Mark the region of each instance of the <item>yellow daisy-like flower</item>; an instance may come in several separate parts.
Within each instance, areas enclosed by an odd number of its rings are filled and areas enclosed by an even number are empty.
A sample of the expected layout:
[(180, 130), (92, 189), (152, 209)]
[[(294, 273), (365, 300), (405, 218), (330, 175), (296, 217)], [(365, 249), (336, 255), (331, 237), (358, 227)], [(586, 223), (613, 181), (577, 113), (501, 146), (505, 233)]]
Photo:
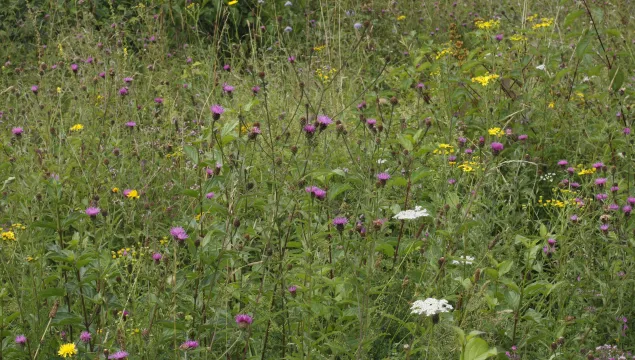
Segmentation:
[(62, 91), (62, 88), (61, 87), (57, 87), (57, 89), (56, 90), (59, 95)]
[(524, 36), (519, 34), (511, 35), (509, 39), (512, 41), (525, 41), (528, 39)]
[(553, 109), (554, 109), (555, 105), (555, 104), (554, 102), (550, 102), (548, 105), (548, 108)]
[(500, 21), (496, 20), (490, 20), (486, 21), (482, 20), (476, 20), (475, 22), (475, 26), (479, 29), (490, 29), (499, 27)]
[(402, 21), (406, 19), (406, 16), (404, 15), (400, 15), (397, 19), (398, 21)]
[(542, 18), (540, 23), (535, 24), (531, 27), (534, 29), (537, 29), (551, 26), (552, 24), (553, 26), (554, 19), (552, 18)]
[(69, 343), (65, 344), (62, 344), (59, 349), (58, 351), (58, 355), (64, 358), (71, 357), (72, 357), (77, 354), (77, 349), (75, 344), (73, 343)]
[(232, 6), (238, 3), (238, 0), (234, 0), (227, 3), (228, 6)]
[(0, 237), (4, 240), (9, 241), (14, 241), (16, 240), (15, 233), (12, 231), (8, 231), (0, 233)]
[(460, 165), (457, 167), (461, 169), (465, 172), (470, 172), (474, 170), (475, 169), (471, 166), (464, 164)]
[(111, 190), (112, 193), (117, 193), (119, 192), (119, 188), (115, 187), (114, 186)]
[(492, 136), (495, 136), (500, 137), (504, 135), (504, 131), (499, 127), (493, 127), (495, 128), (488, 129), (488, 134)]
[(470, 80), (473, 82), (477, 82), (483, 86), (487, 86), (491, 81), (499, 78), (500, 76), (497, 74), (492, 74), (486, 73), (485, 75), (474, 77)]
[(137, 191), (138, 190), (130, 190), (126, 196), (127, 198), (132, 199), (139, 199), (140, 196), (139, 195)]
[(77, 124), (73, 125), (70, 129), (70, 131), (76, 132), (80, 131), (85, 127), (81, 124)]

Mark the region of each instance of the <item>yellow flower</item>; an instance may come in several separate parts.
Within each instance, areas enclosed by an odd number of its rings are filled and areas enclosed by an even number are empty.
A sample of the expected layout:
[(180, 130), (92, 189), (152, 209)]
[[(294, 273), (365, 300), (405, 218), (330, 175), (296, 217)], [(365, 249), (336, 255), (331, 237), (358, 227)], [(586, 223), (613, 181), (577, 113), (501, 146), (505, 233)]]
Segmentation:
[(482, 20), (476, 20), (475, 22), (475, 26), (480, 29), (489, 29), (498, 27), (500, 23), (500, 21), (496, 20), (490, 20), (486, 21)]
[(500, 137), (504, 135), (504, 131), (501, 128), (497, 127), (493, 127), (495, 128), (488, 129), (488, 134), (494, 136)]
[(232, 6), (238, 3), (238, 0), (234, 0), (227, 3), (228, 6)]
[(552, 25), (554, 20), (553, 18), (542, 18), (540, 23), (535, 24), (531, 27), (534, 29), (537, 29), (545, 27), (548, 27)]
[(130, 199), (139, 199), (139, 195), (137, 191), (137, 190), (132, 189), (134, 190), (130, 190), (126, 196)]
[(525, 41), (528, 39), (524, 36), (519, 34), (514, 34), (516, 35), (512, 35), (509, 39), (512, 41)]
[(123, 50), (123, 54), (124, 58), (126, 58), (128, 54), (127, 48), (124, 48)]
[(538, 14), (536, 14), (529, 16), (527, 19), (527, 21), (532, 22), (538, 17)]
[(14, 241), (16, 240), (15, 233), (12, 231), (5, 231), (7, 232), (2, 232), (0, 235), (3, 240), (10, 241)]
[(554, 109), (555, 105), (555, 104), (554, 102), (550, 102), (548, 105), (548, 106), (550, 109)]
[(62, 88), (61, 87), (57, 87), (57, 89), (56, 90), (59, 95), (62, 91)]
[(60, 346), (58, 353), (58, 355), (64, 358), (69, 357), (71, 357), (77, 354), (77, 349), (75, 344), (73, 343), (68, 343)]
[(401, 15), (396, 19), (399, 21), (405, 20), (406, 18), (406, 16), (405, 15)]
[(452, 49), (450, 48), (446, 48), (448, 49), (444, 49), (437, 54), (436, 56), (436, 60), (437, 60), (445, 56), (453, 53)]
[(119, 188), (115, 187), (114, 186), (111, 190), (112, 193), (117, 193), (119, 192)]
[(461, 169), (465, 172), (470, 172), (474, 170), (473, 167), (470, 166), (465, 164), (461, 164), (463, 165), (460, 165), (457, 167)]
[(315, 51), (319, 51), (323, 50), (326, 46), (327, 45), (319, 45), (321, 46), (316, 46), (312, 49)]
[(31, 256), (27, 256), (26, 259), (27, 262), (31, 262), (35, 260), (36, 259)]
[(486, 86), (493, 80), (499, 78), (499, 75), (486, 73), (485, 75), (475, 77), (471, 79), (472, 82), (476, 82), (482, 85), (482, 86)]
[(81, 124), (76, 124), (70, 128), (70, 131), (76, 132), (80, 131), (85, 127)]

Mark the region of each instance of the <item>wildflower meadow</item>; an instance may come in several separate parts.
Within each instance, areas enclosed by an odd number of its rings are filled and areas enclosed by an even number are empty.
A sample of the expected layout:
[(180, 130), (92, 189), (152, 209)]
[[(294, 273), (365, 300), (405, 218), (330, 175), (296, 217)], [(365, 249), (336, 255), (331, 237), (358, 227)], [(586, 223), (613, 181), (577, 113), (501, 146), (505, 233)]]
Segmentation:
[(635, 134), (631, 130), (635, 116), (635, 2), (615, 0), (396, 0), (4, 0), (0, 12), (0, 359), (225, 359), (458, 359), (462, 360), (507, 359), (635, 359), (635, 304)]

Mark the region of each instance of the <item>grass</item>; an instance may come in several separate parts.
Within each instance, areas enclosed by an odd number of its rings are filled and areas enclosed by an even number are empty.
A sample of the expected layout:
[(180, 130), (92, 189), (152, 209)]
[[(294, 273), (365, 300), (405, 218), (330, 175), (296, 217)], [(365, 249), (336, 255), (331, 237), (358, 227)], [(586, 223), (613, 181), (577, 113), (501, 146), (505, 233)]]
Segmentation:
[(224, 2), (10, 2), (1, 11), (0, 41), (7, 46), (0, 77), (0, 264), (0, 358), (259, 359), (609, 359), (634, 350), (635, 338), (627, 324), (633, 316), (634, 241), (632, 171), (633, 74), (632, 5), (626, 2), (477, 2), (297, 1), (239, 1), (230, 5)]

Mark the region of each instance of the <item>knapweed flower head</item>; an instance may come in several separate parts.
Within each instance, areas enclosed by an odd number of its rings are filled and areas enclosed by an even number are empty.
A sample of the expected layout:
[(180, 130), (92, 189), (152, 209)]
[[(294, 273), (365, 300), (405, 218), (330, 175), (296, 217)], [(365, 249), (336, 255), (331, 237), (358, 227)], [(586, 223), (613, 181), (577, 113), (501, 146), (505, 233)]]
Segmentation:
[(161, 253), (155, 252), (154, 254), (153, 252), (152, 259), (156, 262), (154, 263), (159, 263), (161, 261), (162, 257), (163, 257)]
[(117, 360), (122, 359), (126, 359), (129, 355), (129, 353), (125, 351), (121, 350), (120, 350), (108, 356), (108, 359)]
[(128, 95), (129, 92), (128, 87), (123, 87), (119, 89), (119, 95), (123, 96)]
[(188, 340), (181, 344), (180, 349), (184, 350), (188, 350), (195, 349), (199, 346), (199, 343), (197, 341), (193, 340)]
[(78, 70), (79, 66), (76, 64), (71, 64), (70, 69), (71, 67), (71, 69), (75, 74)]
[(162, 104), (164, 100), (162, 100), (164, 99), (160, 97), (156, 97), (154, 100), (155, 103), (160, 105), (161, 104)]
[(16, 127), (12, 128), (12, 134), (17, 137), (19, 137), (23, 134), (24, 130), (22, 127)]
[(214, 192), (210, 192), (206, 194), (206, 198), (209, 199), (213, 199), (215, 197), (215, 193)]
[(348, 219), (344, 217), (335, 217), (332, 222), (338, 231), (343, 231), (345, 226), (348, 222)]
[(234, 93), (232, 92), (236, 89), (234, 87), (226, 83), (224, 83), (222, 87), (222, 91), (225, 93), (229, 94)]
[(58, 351), (58, 355), (64, 358), (71, 357), (75, 356), (77, 353), (77, 349), (75, 344), (73, 343), (67, 343), (61, 345)]
[(292, 296), (296, 296), (297, 292), (297, 286), (293, 285), (291, 286), (289, 286), (288, 289), (289, 292)]
[(173, 227), (170, 229), (170, 233), (173, 238), (178, 241), (182, 241), (188, 238), (189, 237), (185, 230), (181, 227)]
[(214, 120), (218, 120), (220, 117), (225, 111), (225, 110), (221, 105), (217, 104), (210, 106), (210, 111), (212, 112), (212, 116)]
[(27, 339), (25, 335), (17, 335), (15, 339), (15, 343), (19, 345), (23, 345), (26, 344)]
[(376, 175), (377, 179), (381, 182), (385, 182), (384, 183), (391, 178), (390, 174), (389, 174), (385, 172), (381, 172)]
[(504, 148), (503, 144), (499, 142), (492, 142), (490, 146), (493, 154), (496, 155), (501, 152)]
[(132, 121), (129, 121), (125, 123), (125, 126), (131, 129), (137, 126), (136, 122)]
[(422, 207), (420, 206), (416, 206), (414, 210), (407, 210), (401, 211), (394, 216), (393, 215), (393, 219), (402, 220), (413, 220), (421, 217), (425, 217), (430, 216), (427, 209), (422, 209)]
[(311, 196), (316, 198), (320, 200), (322, 200), (324, 199), (326, 195), (326, 191), (316, 186), (309, 186), (311, 187), (306, 187), (305, 190), (307, 193), (311, 194)]
[(413, 303), (411, 307), (411, 314), (423, 315), (428, 316), (432, 316), (437, 315), (441, 313), (450, 312), (454, 308), (444, 299), (438, 300), (434, 298), (428, 298), (424, 300), (418, 300)]
[(236, 315), (235, 320), (239, 328), (244, 329), (248, 328), (252, 323), (253, 322), (253, 318), (249, 315), (245, 314), (240, 314)]
[(126, 84), (130, 84), (134, 79), (131, 77), (126, 77), (123, 80)]
[(84, 342), (85, 343), (89, 343), (91, 339), (91, 335), (90, 332), (86, 331), (82, 331), (80, 334), (80, 341)]
[(37, 85), (33, 85), (32, 87), (31, 85), (31, 91), (35, 94), (37, 95), (39, 88)]
[(87, 215), (93, 218), (97, 216), (100, 212), (100, 209), (96, 207), (88, 207), (85, 211), (86, 215)]
[(323, 128), (324, 128), (332, 123), (332, 119), (329, 117), (325, 115), (318, 115), (317, 118), (317, 123)]

